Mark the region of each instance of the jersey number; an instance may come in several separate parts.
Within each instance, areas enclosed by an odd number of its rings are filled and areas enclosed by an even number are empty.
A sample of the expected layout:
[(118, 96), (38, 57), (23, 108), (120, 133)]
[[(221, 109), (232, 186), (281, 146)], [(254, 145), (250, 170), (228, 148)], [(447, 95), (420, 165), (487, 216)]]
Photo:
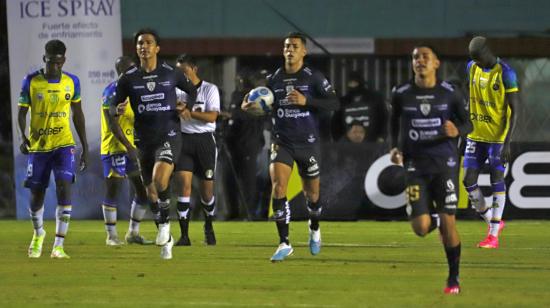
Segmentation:
[(409, 204), (417, 201), (420, 199), (420, 189), (419, 185), (413, 185), (407, 187), (406, 192), (407, 199)]
[(471, 154), (475, 153), (476, 147), (476, 143), (472, 141), (468, 140), (466, 145), (465, 152), (466, 153)]

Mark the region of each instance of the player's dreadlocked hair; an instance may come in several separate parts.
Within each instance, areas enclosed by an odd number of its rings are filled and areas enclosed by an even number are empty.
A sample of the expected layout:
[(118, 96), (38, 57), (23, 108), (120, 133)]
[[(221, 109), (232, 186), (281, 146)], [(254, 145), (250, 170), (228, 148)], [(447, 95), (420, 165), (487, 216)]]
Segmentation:
[(45, 50), (46, 54), (55, 55), (62, 55), (64, 56), (66, 51), (66, 47), (64, 43), (62, 41), (55, 39), (56, 40), (51, 40), (47, 42), (45, 46)]

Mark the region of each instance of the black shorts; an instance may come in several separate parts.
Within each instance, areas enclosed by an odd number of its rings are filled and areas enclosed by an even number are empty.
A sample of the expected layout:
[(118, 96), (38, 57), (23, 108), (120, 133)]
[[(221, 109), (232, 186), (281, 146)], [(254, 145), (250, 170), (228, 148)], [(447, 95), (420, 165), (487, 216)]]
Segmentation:
[(286, 164), (292, 168), (295, 160), (299, 173), (302, 178), (316, 178), (320, 176), (320, 150), (319, 146), (302, 147), (298, 148), (293, 148), (279, 144), (271, 144), (270, 157), (271, 164), (277, 162)]
[(406, 177), (407, 214), (412, 218), (416, 217), (423, 214), (429, 214), (434, 212), (443, 213), (450, 215), (455, 215), (458, 202), (458, 172), (448, 172), (444, 171), (439, 173), (426, 174), (422, 174), (415, 172), (407, 172)]
[(188, 134), (182, 133), (182, 145), (180, 154), (175, 167), (175, 171), (187, 171), (192, 172), (200, 178), (204, 180), (214, 180), (215, 170), (216, 166), (217, 152), (216, 142), (213, 133), (202, 133)]
[(152, 183), (152, 174), (155, 163), (160, 161), (173, 164), (178, 160), (181, 150), (181, 138), (179, 132), (176, 136), (167, 138), (160, 142), (147, 144), (141, 143), (137, 144), (142, 179), (145, 186), (146, 186)]

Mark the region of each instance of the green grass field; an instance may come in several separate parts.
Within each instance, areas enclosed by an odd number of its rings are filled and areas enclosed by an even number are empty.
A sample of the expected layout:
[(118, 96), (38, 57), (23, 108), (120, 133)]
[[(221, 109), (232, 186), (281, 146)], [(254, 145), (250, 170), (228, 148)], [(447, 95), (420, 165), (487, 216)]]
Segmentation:
[[(509, 221), (501, 239), (501, 248), (495, 251), (473, 248), (486, 232), (482, 222), (459, 221), (459, 229), (462, 239), (461, 294), (457, 296), (443, 295), (442, 291), (447, 274), (447, 265), (443, 250), (436, 233), (422, 239), (413, 235), (407, 222), (323, 222), (322, 227), (324, 247), (319, 257), (310, 256), (307, 246), (307, 222), (292, 222), (291, 237), (296, 253), (283, 263), (273, 264), (268, 261), (278, 243), (274, 223), (260, 222), (219, 222), (215, 224), (219, 244), (214, 247), (203, 246), (202, 222), (191, 222), (192, 247), (174, 247), (172, 260), (161, 260), (157, 246), (125, 246), (118, 248), (106, 247), (102, 221), (72, 221), (65, 247), (72, 260), (53, 260), (49, 258), (54, 232), (54, 221), (48, 221), (46, 225), (47, 236), (42, 259), (27, 259), (26, 251), (32, 235), (30, 221), (0, 221), (0, 248), (2, 259), (0, 266), (0, 307), (43, 306), (154, 306), (193, 306), (307, 307), (454, 306), (517, 307), (550, 306), (550, 221)], [(156, 233), (152, 222), (144, 222), (141, 233), (152, 239)], [(124, 234), (128, 223), (118, 223), (119, 234)]]

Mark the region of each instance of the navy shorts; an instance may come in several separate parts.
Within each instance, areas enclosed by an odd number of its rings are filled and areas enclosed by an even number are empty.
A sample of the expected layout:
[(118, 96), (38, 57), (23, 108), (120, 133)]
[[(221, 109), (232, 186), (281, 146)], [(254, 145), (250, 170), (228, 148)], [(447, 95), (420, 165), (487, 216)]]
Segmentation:
[(464, 156), (464, 162), (463, 164), (464, 168), (469, 168), (478, 169), (485, 164), (487, 160), (491, 169), (495, 169), (504, 172), (506, 166), (503, 162), (501, 157), (503, 146), (503, 144), (497, 143), (492, 143), (480, 142), (472, 140), (468, 138), (466, 141), (466, 146)]
[(101, 158), (103, 166), (103, 172), (104, 178), (123, 178), (133, 174), (140, 170), (129, 158), (126, 153), (118, 153), (120, 154), (105, 155), (101, 155)]
[(48, 188), (51, 173), (53, 170), (55, 181), (65, 181), (74, 182), (75, 178), (75, 173), (74, 169), (75, 163), (75, 147), (73, 146), (59, 148), (48, 152), (36, 152), (30, 153), (28, 157), (27, 174), (26, 178), (24, 182), (24, 186), (31, 189), (38, 188)]
[(270, 159), (271, 163), (277, 162), (286, 164), (292, 168), (295, 160), (299, 173), (302, 178), (316, 178), (320, 176), (320, 150), (319, 146), (293, 148), (279, 144), (271, 144)]

